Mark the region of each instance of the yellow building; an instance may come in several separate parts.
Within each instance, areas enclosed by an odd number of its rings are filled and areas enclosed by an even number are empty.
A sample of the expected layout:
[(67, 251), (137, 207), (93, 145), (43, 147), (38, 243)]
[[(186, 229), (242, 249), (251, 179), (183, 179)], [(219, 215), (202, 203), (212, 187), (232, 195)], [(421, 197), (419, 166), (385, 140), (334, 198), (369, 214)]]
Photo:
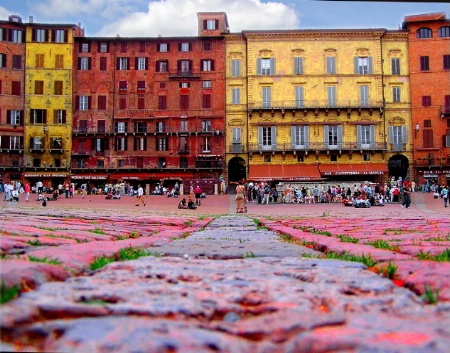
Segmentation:
[[(407, 66), (407, 38), (395, 31), (386, 33), (383, 29), (366, 30), (310, 30), (280, 31), (244, 31), (240, 43), (237, 36), (227, 38), (227, 131), (228, 135), (227, 142), (231, 142), (233, 125), (242, 124), (247, 127), (248, 169), (247, 179), (255, 181), (263, 180), (300, 182), (321, 180), (346, 181), (386, 181), (390, 175), (405, 178), (408, 171), (397, 167), (395, 162), (388, 163), (391, 156), (406, 152), (404, 159), (410, 158), (411, 147), (407, 133), (410, 124), (408, 80), (401, 75), (391, 75), (387, 83), (384, 76), (391, 64), (386, 62), (388, 58), (401, 57)], [(230, 105), (233, 89), (241, 84), (247, 93), (247, 120), (243, 116), (243, 109)], [(239, 56), (247, 60), (246, 68), (240, 70), (246, 76), (235, 79), (231, 74), (233, 58)], [(402, 102), (391, 103), (389, 89), (402, 82)], [(229, 176), (237, 175), (234, 164), (227, 158)], [(241, 54), (242, 48), (246, 48), (246, 52)]]
[(48, 187), (55, 186), (66, 179), (69, 175), (70, 166), (72, 126), (72, 96), (73, 40), (74, 36), (82, 36), (82, 31), (80, 27), (72, 24), (61, 24), (57, 25), (28, 23), (26, 31), (25, 116), (25, 169), (24, 178), (33, 184), (40, 180)]

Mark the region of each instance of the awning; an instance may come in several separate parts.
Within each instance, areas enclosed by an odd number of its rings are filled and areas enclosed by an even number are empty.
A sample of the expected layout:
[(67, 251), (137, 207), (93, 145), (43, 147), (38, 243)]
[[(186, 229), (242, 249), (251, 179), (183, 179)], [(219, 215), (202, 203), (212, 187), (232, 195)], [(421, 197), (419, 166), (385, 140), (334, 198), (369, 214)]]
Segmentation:
[(29, 178), (36, 178), (34, 177), (41, 178), (62, 177), (68, 177), (69, 175), (68, 173), (64, 172), (26, 172), (25, 174), (24, 172), (24, 177)]
[(73, 180), (105, 180), (107, 179), (107, 175), (105, 174), (88, 174), (86, 175), (79, 174), (75, 175), (72, 175), (69, 177)]
[(112, 180), (150, 180), (148, 179), (155, 180), (181, 180), (187, 178), (193, 178), (193, 173), (182, 173), (178, 172), (176, 173), (115, 173), (110, 176)]
[(381, 175), (388, 174), (388, 169), (387, 164), (381, 163), (372, 163), (374, 164), (367, 163), (362, 164), (321, 164), (319, 167), (321, 175), (325, 177), (328, 176), (365, 175)]
[(267, 165), (250, 165), (249, 170), (249, 175), (247, 179), (251, 181), (267, 181), (271, 180), (284, 181), (316, 181), (321, 180), (321, 178), (317, 165), (309, 165), (297, 164), (293, 165), (273, 164), (269, 164)]

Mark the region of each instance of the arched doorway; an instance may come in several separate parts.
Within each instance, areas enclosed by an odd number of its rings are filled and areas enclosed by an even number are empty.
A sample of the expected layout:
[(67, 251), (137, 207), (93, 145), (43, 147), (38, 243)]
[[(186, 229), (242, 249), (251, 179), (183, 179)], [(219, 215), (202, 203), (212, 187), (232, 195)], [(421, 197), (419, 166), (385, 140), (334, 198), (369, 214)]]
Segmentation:
[(405, 180), (408, 174), (409, 165), (409, 161), (408, 158), (403, 155), (399, 154), (398, 154), (396, 155), (395, 155), (390, 158), (388, 163), (389, 175), (395, 177), (396, 180), (400, 178), (401, 177), (403, 181), (404, 180)]
[(246, 163), (244, 159), (240, 157), (234, 157), (229, 161), (228, 166), (228, 183), (229, 183), (228, 187), (229, 193), (234, 193), (235, 191), (236, 184), (231, 183), (233, 182), (237, 182), (245, 178), (246, 178)]

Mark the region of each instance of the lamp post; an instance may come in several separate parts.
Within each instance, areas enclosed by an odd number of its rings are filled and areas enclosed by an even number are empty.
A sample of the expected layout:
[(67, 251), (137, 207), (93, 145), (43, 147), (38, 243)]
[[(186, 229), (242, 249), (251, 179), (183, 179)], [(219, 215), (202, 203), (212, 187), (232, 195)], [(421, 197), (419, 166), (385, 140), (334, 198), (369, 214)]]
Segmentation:
[(418, 122), (417, 122), (415, 126), (415, 134), (417, 138), (417, 133), (419, 132), (420, 128), (420, 126)]

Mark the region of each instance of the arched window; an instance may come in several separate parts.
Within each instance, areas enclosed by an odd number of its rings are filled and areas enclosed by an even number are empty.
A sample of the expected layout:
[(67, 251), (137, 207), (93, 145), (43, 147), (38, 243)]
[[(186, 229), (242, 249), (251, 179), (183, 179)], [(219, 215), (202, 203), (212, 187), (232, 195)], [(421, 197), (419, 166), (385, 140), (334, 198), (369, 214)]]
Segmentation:
[(419, 28), (417, 32), (417, 38), (432, 38), (432, 30), (430, 28), (422, 27), (423, 28)]
[(438, 37), (450, 37), (450, 26), (446, 26), (439, 28), (438, 33)]

